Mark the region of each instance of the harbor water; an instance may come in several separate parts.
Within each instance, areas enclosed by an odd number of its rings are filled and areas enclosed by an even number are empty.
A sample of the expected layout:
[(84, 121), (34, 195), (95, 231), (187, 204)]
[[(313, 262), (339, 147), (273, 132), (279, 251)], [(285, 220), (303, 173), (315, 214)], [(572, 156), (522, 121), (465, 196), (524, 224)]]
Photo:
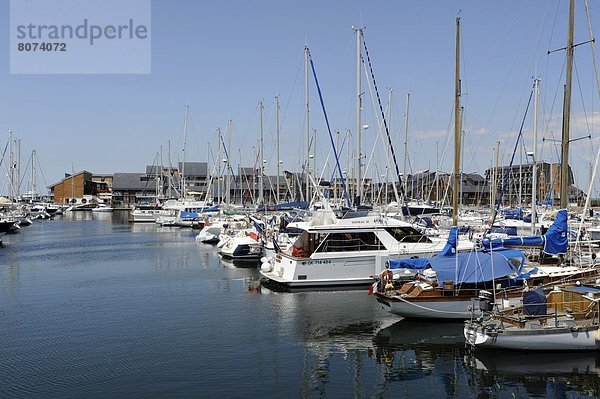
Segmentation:
[(98, 398), (113, 397), (144, 398), (153, 397), (208, 398), (218, 397), (303, 398), (455, 397), (462, 398), (568, 398), (600, 396), (600, 355), (596, 353), (531, 354), (504, 352), (471, 352), (465, 349), (461, 324), (410, 322), (384, 312), (365, 290), (345, 291), (275, 292), (260, 286), (256, 264), (232, 264), (221, 261), (214, 246), (195, 243), (195, 230), (127, 223), (127, 212), (99, 213), (75, 212), (23, 228), (20, 233), (4, 236), (4, 247), (0, 249), (0, 398)]

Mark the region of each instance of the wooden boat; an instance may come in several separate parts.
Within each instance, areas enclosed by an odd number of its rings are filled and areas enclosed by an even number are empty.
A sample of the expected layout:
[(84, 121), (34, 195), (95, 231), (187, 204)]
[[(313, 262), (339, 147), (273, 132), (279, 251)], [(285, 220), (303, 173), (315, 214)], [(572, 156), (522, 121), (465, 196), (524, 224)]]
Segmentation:
[[(596, 276), (597, 272), (596, 268), (564, 265), (552, 266), (530, 264), (522, 251), (498, 246), (498, 242), (507, 244), (507, 240), (491, 241), (486, 244), (488, 249), (474, 251), (467, 253), (455, 253), (453, 245), (456, 239), (457, 229), (453, 228), (446, 248), (439, 255), (429, 258), (388, 261), (389, 267), (378, 282), (374, 284), (372, 290), (383, 309), (400, 316), (408, 318), (451, 319), (465, 320), (471, 317), (472, 299), (478, 297), (480, 290), (495, 292), (497, 306), (502, 309), (510, 309), (520, 305), (523, 290), (533, 287), (541, 287), (552, 288), (551, 284), (563, 283)], [(551, 255), (565, 254), (568, 246), (566, 210), (561, 210), (554, 223), (544, 236), (523, 237), (514, 240), (514, 244), (519, 246), (540, 247), (544, 253)], [(394, 275), (394, 271), (413, 268), (419, 270), (418, 279), (397, 287), (390, 275)]]
[(509, 311), (492, 313), (466, 322), (464, 328), (465, 339), (469, 345), (475, 347), (529, 351), (600, 350), (600, 325), (599, 321), (600, 309), (600, 286), (575, 284), (555, 287), (546, 297), (542, 292), (528, 291), (524, 297), (523, 306)]

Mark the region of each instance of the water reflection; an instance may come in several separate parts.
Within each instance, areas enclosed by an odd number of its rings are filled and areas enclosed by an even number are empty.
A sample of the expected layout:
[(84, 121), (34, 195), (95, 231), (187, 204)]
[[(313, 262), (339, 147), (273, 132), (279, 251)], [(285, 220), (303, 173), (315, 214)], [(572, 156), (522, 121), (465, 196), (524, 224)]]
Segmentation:
[[(0, 314), (5, 322), (0, 323), (0, 381), (0, 397), (22, 397), (43, 396), (52, 388), (51, 396), (92, 397), (154, 397), (158, 396), (195, 397), (359, 397), (570, 397), (600, 394), (600, 359), (596, 353), (541, 354), (468, 351), (464, 345), (461, 323), (440, 324), (401, 320), (381, 310), (365, 290), (277, 292), (261, 285), (257, 266), (245, 267), (219, 259), (215, 246), (195, 244), (195, 232), (187, 229), (163, 229), (155, 224), (128, 224), (126, 212), (113, 212), (109, 219), (95, 219), (91, 213), (78, 212), (35, 224), (12, 237), (7, 247), (0, 249)], [(224, 379), (234, 380), (237, 384), (223, 384)], [(90, 396), (89, 386), (98, 394)]]
[(600, 392), (600, 353), (527, 353), (500, 351), (477, 351), (473, 353), (465, 347), (462, 335), (462, 323), (425, 323), (402, 320), (378, 332), (373, 339), (376, 360), (385, 366), (382, 372), (382, 379), (391, 389), (398, 381), (427, 380), (429, 385), (425, 390), (432, 393), (444, 392), (444, 396), (492, 396), (507, 395), (511, 397), (554, 397), (561, 398), (582, 395), (598, 396)]
[[(235, 260), (223, 258), (222, 256), (218, 255), (221, 265), (226, 268), (238, 268), (253, 269), (257, 269), (260, 263), (255, 260)], [(206, 243), (202, 245), (207, 245)], [(215, 253), (217, 252), (215, 249)]]
[(465, 357), (465, 363), (469, 366), (478, 371), (498, 374), (533, 375), (556, 376), (574, 374), (590, 374), (600, 376), (600, 354), (593, 352), (555, 353), (524, 353), (508, 351), (480, 351)]

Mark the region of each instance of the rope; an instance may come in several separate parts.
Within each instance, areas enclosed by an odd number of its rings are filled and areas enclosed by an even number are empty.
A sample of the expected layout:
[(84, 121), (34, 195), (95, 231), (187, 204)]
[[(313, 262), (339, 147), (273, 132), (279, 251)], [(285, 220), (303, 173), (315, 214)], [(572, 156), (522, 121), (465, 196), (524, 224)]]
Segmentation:
[[(378, 89), (374, 75), (371, 61), (366, 43), (364, 35), (361, 30), (361, 35), (363, 39), (363, 44), (371, 76), (375, 90), (376, 96), (381, 114), (385, 130), (388, 140), (389, 147), (391, 151), (392, 157), (394, 163), (395, 169), (397, 175), (401, 193), (406, 205), (407, 200), (402, 183), (402, 179), (400, 175), (399, 167), (397, 162), (395, 153), (385, 115)], [(408, 211), (408, 205), (407, 208)]]
[[(594, 65), (594, 69), (598, 93), (600, 94), (600, 77), (598, 71), (598, 65), (596, 57), (595, 48), (595, 39), (593, 34), (591, 22), (590, 17), (588, 0), (585, 0), (585, 7), (587, 19), (590, 38), (591, 43), (590, 44), (592, 52), (592, 56)], [(587, 195), (583, 211), (583, 215), (585, 215), (590, 205), (591, 196), (592, 190), (596, 176), (598, 165), (600, 158), (600, 149), (599, 147), (595, 158), (595, 162), (593, 170), (588, 189), (588, 195)], [(581, 230), (583, 223), (581, 223), (579, 227), (577, 237), (580, 237)], [(577, 240), (575, 248), (577, 248), (578, 241)]]
[(340, 166), (339, 159), (335, 145), (329, 122), (321, 92), (312, 58), (309, 51), (309, 57), (310, 63), (318, 93), (320, 101), (327, 127), (331, 143), (336, 161), (336, 165), (341, 179), (342, 185), (344, 192), (344, 196), (346, 197), (347, 203), (350, 208), (351, 205), (350, 198), (348, 194), (345, 180)]
[(6, 144), (1, 158), (0, 159), (0, 165), (1, 167), (3, 160), (4, 162), (6, 152), (9, 144), (8, 140)]
[[(530, 94), (526, 109), (522, 121), (518, 136), (515, 145), (509, 166), (504, 178), (499, 198), (493, 213), (491, 226), (493, 226), (497, 216), (500, 205), (502, 202), (503, 196), (510, 177), (510, 171), (512, 167), (517, 149), (522, 136), (523, 128), (533, 94), (533, 89)], [(489, 230), (484, 233), (484, 238), (485, 238)]]
[(228, 161), (228, 163), (229, 169), (232, 175), (235, 184), (236, 189), (238, 187), (238, 183), (230, 161), (229, 155), (222, 135), (219, 135), (220, 139), (224, 149), (226, 158)]

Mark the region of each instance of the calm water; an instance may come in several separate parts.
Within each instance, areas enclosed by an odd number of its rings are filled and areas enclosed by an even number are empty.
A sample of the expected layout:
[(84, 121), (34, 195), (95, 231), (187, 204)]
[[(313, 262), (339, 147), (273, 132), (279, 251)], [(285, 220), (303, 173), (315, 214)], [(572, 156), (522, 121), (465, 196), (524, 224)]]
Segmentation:
[(276, 293), (257, 286), (259, 274), (255, 267), (239, 267), (221, 262), (213, 246), (196, 244), (192, 230), (126, 223), (126, 213), (99, 215), (79, 213), (33, 224), (15, 235), (4, 236), (5, 247), (0, 249), (0, 397), (18, 398), (189, 397), (289, 397), (403, 397), (510, 398), (515, 397), (568, 398), (600, 396), (600, 356), (590, 353), (527, 355), (515, 353), (480, 353), (466, 357), (460, 324), (411, 323), (388, 315), (363, 291)]

